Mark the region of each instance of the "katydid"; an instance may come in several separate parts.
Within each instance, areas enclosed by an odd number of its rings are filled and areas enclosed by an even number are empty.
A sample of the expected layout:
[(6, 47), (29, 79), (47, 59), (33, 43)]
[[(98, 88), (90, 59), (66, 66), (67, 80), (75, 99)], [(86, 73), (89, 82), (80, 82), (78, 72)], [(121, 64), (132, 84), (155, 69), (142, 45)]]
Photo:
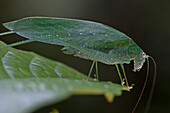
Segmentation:
[[(96, 68), (96, 75), (98, 80), (97, 62), (99, 62), (110, 65), (115, 65), (118, 72), (120, 78), (121, 84), (124, 84), (119, 68), (118, 64), (120, 64), (124, 77), (126, 85), (130, 90), (133, 86), (129, 86), (127, 78), (125, 72), (123, 64), (129, 64), (132, 59), (134, 62), (134, 71), (139, 71), (142, 67), (146, 58), (148, 62), (148, 71), (149, 69), (149, 57), (153, 60), (153, 58), (149, 56), (134, 42), (131, 38), (117, 30), (108, 26), (95, 22), (88, 21), (75, 19), (60, 18), (38, 17), (29, 17), (14, 21), (2, 24), (11, 31), (5, 33), (1, 33), (0, 36), (8, 34), (15, 33), (30, 40), (28, 40), (12, 44), (4, 47), (14, 46), (30, 42), (37, 41), (52, 44), (64, 46), (62, 50), (65, 54), (68, 54), (93, 61), (91, 68), (88, 75), (88, 80), (91, 75), (92, 70), (95, 64)], [(148, 75), (147, 71), (147, 76), (145, 82), (139, 101), (143, 93), (144, 87), (145, 87)], [(154, 87), (156, 77), (154, 76), (153, 89)], [(151, 90), (151, 94), (154, 92)], [(155, 60), (154, 63), (156, 66)], [(140, 102), (138, 101), (137, 105)], [(135, 107), (134, 111), (137, 108)], [(156, 72), (155, 75), (156, 76)]]

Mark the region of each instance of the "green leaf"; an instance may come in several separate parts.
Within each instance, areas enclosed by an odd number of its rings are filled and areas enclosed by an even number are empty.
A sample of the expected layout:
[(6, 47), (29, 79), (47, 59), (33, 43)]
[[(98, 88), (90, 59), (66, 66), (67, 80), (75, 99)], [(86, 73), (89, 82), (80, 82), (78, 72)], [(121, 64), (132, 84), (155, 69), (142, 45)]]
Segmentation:
[[(27, 52), (10, 48), (4, 48), (0, 50), (0, 94), (0, 113), (26, 113), (31, 112), (41, 107), (54, 103), (61, 101), (73, 95), (108, 95), (108, 94), (112, 97), (121, 95), (123, 90), (129, 91), (127, 87), (118, 84), (114, 84), (110, 82), (102, 82), (90, 81), (82, 80), (82, 78), (86, 78), (86, 76), (75, 70), (61, 63), (56, 62), (40, 56), (31, 52)], [(0, 47), (5, 45), (4, 43), (0, 42)]]
[[(47, 77), (54, 78), (68, 78), (79, 79), (86, 78), (86, 76), (79, 72), (61, 63), (50, 60), (41, 56), (35, 54), (31, 52), (27, 52), (10, 48), (0, 49), (0, 56), (1, 60), (0, 65), (0, 78), (10, 78), (14, 79), (19, 78), (37, 78), (42, 77), (49, 78)], [(0, 44), (0, 48), (2, 46), (5, 46), (5, 44), (1, 42)]]
[(48, 78), (41, 78), (37, 79), (33, 78), (31, 79), (27, 78), (29, 79), (6, 80), (0, 80), (0, 112), (5, 113), (7, 112), (12, 113), (23, 113), (28, 112), (27, 110), (31, 111), (43, 106), (56, 102), (60, 101), (74, 94), (75, 95), (83, 95), (87, 94), (96, 95), (100, 95), (108, 93), (111, 93), (117, 96), (120, 96), (122, 90), (127, 90), (127, 88), (121, 86), (116, 84), (113, 84), (109, 82), (92, 82), (79, 80), (55, 78), (52, 79)]

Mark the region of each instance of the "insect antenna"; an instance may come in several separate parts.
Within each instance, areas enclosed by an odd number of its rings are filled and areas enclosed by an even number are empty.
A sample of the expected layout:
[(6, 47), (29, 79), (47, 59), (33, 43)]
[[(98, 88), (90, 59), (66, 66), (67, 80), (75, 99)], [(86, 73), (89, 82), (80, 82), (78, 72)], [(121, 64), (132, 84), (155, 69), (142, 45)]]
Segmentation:
[(155, 85), (156, 79), (156, 63), (154, 59), (150, 56), (149, 56), (145, 59), (147, 59), (147, 72), (145, 80), (141, 93), (135, 106), (132, 112), (133, 113), (134, 113), (140, 101), (143, 94), (144, 90), (146, 86), (147, 81), (149, 73), (149, 61), (148, 57), (152, 59), (154, 64), (155, 72), (154, 73), (154, 77), (153, 81), (152, 88), (150, 92), (149, 98), (146, 106), (145, 113), (147, 113), (148, 112), (152, 97)]
[(144, 90), (146, 86), (147, 81), (149, 73), (149, 60), (147, 56), (147, 72), (144, 84), (141, 92), (137, 102), (132, 112), (133, 113), (134, 113), (140, 101), (143, 94)]
[(153, 60), (154, 66), (154, 76), (151, 90), (149, 96), (149, 98), (147, 102), (146, 108), (144, 113), (148, 113), (150, 105), (152, 98), (155, 86), (157, 74), (157, 68), (155, 60), (150, 56), (148, 57), (151, 58), (152, 62)]
[(6, 35), (14, 33), (16, 33), (16, 31), (10, 31), (8, 32), (0, 33), (0, 36)]

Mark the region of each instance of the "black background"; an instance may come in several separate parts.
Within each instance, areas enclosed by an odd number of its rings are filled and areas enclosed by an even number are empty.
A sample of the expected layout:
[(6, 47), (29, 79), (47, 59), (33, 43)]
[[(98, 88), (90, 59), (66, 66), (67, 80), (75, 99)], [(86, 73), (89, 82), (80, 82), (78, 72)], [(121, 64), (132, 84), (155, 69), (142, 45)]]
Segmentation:
[[(0, 32), (8, 31), (2, 26), (2, 23), (30, 16), (39, 16), (62, 17), (83, 19), (90, 20), (103, 23), (113, 27), (123, 32), (131, 37), (147, 54), (152, 56), (156, 60), (158, 68), (157, 72), (157, 78), (156, 85), (149, 113), (168, 113), (170, 109), (170, 91), (169, 85), (170, 77), (169, 75), (170, 71), (169, 66), (170, 44), (170, 34), (169, 30), (170, 22), (170, 0), (0, 0)], [(134, 83), (135, 85), (134, 89), (130, 93), (125, 91), (121, 97), (116, 97), (113, 104), (108, 104), (103, 96), (74, 96), (69, 99), (53, 105), (47, 107), (34, 112), (35, 113), (49, 113), (53, 107), (59, 109), (60, 113), (130, 113), (135, 105), (145, 79), (146, 71), (146, 62), (140, 72), (135, 73), (132, 71), (133, 63), (129, 65), (125, 65), (126, 71), (130, 84)], [(27, 44), (18, 46), (16, 48), (34, 52), (46, 57), (57, 61), (62, 62), (76, 69), (85, 74), (87, 74), (89, 70), (90, 66), (92, 62), (88, 60), (81, 59), (76, 57), (70, 56), (64, 54), (60, 51), (61, 47), (53, 45), (45, 44), (37, 42)], [(119, 78), (116, 71), (115, 66), (111, 66), (99, 63), (99, 73), (101, 81), (110, 81), (114, 82), (119, 83)], [(136, 113), (143, 113), (148, 97), (149, 92), (152, 86), (153, 74), (154, 67), (151, 62), (151, 70), (147, 86), (142, 99), (137, 109)], [(13, 35), (5, 36), (1, 37), (0, 39), (8, 44), (23, 40), (25, 39), (21, 37), (14, 34)]]

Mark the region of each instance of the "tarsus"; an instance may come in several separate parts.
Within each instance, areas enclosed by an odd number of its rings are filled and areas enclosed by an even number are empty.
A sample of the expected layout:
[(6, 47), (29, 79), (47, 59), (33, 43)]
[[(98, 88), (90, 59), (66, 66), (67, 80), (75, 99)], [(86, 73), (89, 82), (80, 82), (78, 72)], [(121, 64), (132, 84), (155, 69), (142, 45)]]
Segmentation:
[(128, 81), (126, 75), (125, 70), (123, 64), (120, 64), (123, 71), (123, 73), (126, 83), (127, 87), (129, 87)]

